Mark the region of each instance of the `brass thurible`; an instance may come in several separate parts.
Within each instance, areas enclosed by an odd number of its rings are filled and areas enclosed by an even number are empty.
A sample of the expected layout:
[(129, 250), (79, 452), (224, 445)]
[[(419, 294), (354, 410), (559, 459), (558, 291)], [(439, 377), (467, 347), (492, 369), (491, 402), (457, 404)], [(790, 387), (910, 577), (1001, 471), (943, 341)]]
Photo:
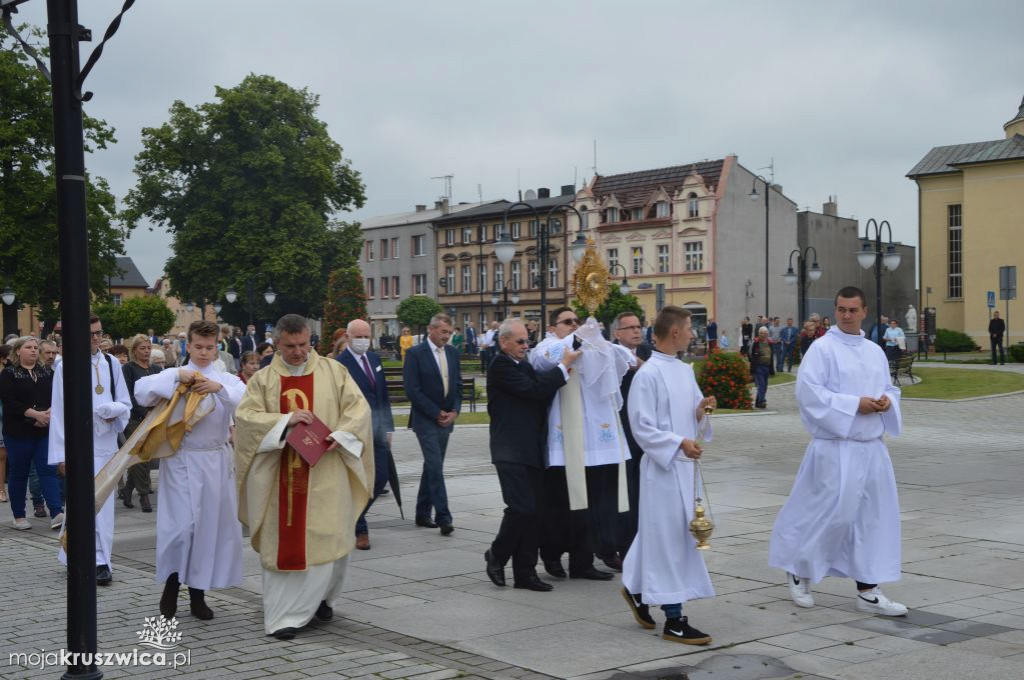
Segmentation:
[[(689, 531), (697, 541), (697, 550), (710, 550), (711, 546), (708, 541), (712, 535), (714, 528), (714, 523), (710, 517), (710, 501), (708, 497), (708, 510), (706, 511), (703, 504), (704, 499), (700, 496), (702, 487), (706, 495), (701, 465), (699, 460), (694, 460), (694, 496), (695, 500), (694, 519), (689, 522)], [(709, 405), (704, 408), (705, 418), (699, 423), (696, 440), (696, 444), (703, 444), (704, 438), (713, 410)]]

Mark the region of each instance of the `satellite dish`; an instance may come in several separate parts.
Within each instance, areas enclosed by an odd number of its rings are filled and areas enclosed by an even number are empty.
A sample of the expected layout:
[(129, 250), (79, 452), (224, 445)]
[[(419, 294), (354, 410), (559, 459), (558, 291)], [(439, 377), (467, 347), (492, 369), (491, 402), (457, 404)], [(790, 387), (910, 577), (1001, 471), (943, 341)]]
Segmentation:
[(530, 189), (525, 192), (524, 196), (524, 200), (530, 201), (531, 200), (536, 200), (537, 194), (535, 190)]

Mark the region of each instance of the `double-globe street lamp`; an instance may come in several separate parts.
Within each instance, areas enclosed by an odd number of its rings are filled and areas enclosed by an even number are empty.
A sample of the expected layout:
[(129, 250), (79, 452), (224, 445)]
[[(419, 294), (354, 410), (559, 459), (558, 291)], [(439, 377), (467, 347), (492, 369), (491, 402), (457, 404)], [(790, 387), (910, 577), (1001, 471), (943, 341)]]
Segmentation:
[[(246, 279), (247, 298), (247, 310), (249, 314), (249, 319), (248, 324), (253, 326), (254, 300), (254, 283), (260, 277), (257, 275)], [(265, 300), (268, 305), (272, 305), (276, 299), (277, 295), (268, 281), (268, 287), (263, 295)], [(225, 292), (225, 298), (228, 303), (234, 303), (237, 299), (238, 295), (234, 288), (232, 287)]]
[(509, 311), (510, 289), (511, 289), (511, 303), (514, 305), (519, 303), (520, 298), (517, 289), (511, 287), (512, 281), (505, 281), (502, 286), (501, 290), (502, 296), (496, 290), (490, 298), (492, 305), (497, 306), (499, 302), (503, 300), (503, 318), (507, 319), (509, 315)]
[[(788, 285), (798, 284), (798, 310), (799, 318), (801, 325), (807, 318), (806, 299), (809, 282), (819, 280), (823, 272), (817, 260), (818, 255), (814, 246), (808, 246), (802, 252), (798, 249), (794, 249), (789, 256), (789, 262), (787, 271), (783, 278)], [(813, 251), (813, 259), (809, 271), (807, 267), (808, 251)], [(798, 272), (794, 272), (793, 261), (793, 255), (797, 256)]]
[[(862, 249), (856, 253), (857, 259), (861, 267), (866, 270), (874, 266), (875, 270), (876, 304), (876, 342), (883, 344), (884, 331), (881, 327), (881, 313), (882, 300), (881, 283), (883, 266), (890, 271), (896, 270), (901, 261), (901, 256), (892, 240), (892, 230), (887, 220), (883, 220), (879, 225), (873, 218), (868, 220), (865, 226), (865, 234), (862, 240)], [(883, 227), (888, 230), (888, 242), (883, 253), (882, 232)], [(870, 234), (873, 226), (874, 232), (874, 242), (872, 243)]]

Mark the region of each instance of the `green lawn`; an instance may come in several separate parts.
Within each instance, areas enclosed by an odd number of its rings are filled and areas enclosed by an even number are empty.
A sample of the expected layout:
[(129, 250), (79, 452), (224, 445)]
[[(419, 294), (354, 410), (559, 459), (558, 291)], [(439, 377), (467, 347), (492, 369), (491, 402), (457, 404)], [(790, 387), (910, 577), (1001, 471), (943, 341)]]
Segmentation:
[(922, 381), (915, 385), (906, 385), (901, 388), (903, 396), (908, 397), (938, 399), (958, 399), (991, 395), (1024, 390), (1024, 375), (1009, 372), (945, 368), (927, 368), (914, 366), (913, 372)]
[[(479, 424), (490, 424), (489, 416), (486, 410), (486, 405), (478, 404), (478, 410), (474, 413), (468, 412), (464, 410), (456, 421), (456, 425)], [(396, 428), (402, 428), (407, 427), (409, 415), (404, 414), (395, 414), (394, 419)], [(732, 409), (719, 409), (714, 412), (720, 414), (750, 413), (753, 411), (748, 410)]]
[(784, 372), (777, 372), (774, 376), (770, 376), (769, 381), (769, 385), (773, 385), (790, 383), (796, 381), (796, 374), (783, 371)]

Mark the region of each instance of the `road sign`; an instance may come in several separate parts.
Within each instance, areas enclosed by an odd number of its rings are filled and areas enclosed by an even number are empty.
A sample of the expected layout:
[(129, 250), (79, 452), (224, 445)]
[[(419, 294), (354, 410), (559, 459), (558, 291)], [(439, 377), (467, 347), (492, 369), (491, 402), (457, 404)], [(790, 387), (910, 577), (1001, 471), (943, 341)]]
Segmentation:
[(987, 291), (987, 304), (988, 308), (993, 309), (996, 305), (995, 298), (995, 291)]
[(1017, 295), (1016, 288), (1016, 266), (1002, 266), (999, 268), (1000, 300), (1015, 300)]

